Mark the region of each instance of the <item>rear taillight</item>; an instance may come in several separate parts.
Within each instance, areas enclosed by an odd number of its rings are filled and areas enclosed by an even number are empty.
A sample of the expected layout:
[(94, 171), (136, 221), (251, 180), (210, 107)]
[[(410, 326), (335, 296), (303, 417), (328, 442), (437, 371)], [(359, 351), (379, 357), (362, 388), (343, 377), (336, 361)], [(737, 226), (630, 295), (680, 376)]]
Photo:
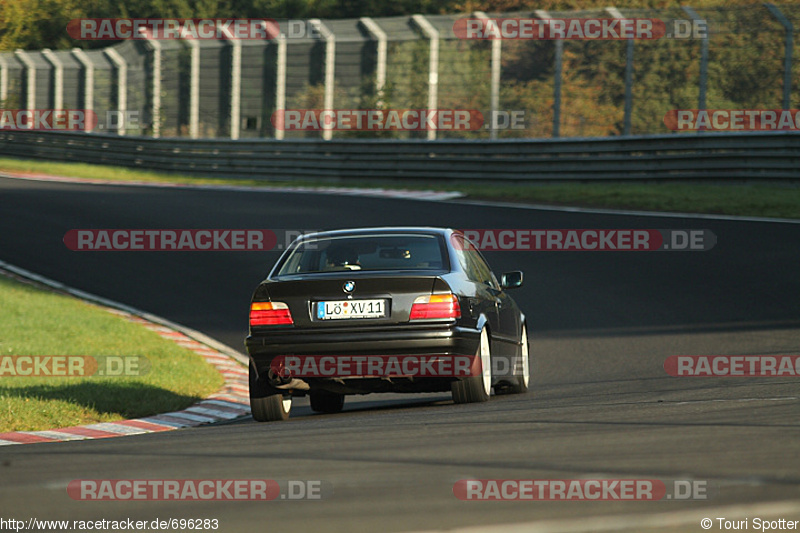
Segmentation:
[(280, 302), (253, 302), (251, 305), (249, 320), (251, 326), (280, 325), (293, 325), (292, 315), (286, 303)]
[(459, 302), (455, 295), (449, 293), (447, 294), (436, 294), (417, 297), (413, 303), (409, 319), (412, 320), (431, 319), (460, 318), (461, 314)]

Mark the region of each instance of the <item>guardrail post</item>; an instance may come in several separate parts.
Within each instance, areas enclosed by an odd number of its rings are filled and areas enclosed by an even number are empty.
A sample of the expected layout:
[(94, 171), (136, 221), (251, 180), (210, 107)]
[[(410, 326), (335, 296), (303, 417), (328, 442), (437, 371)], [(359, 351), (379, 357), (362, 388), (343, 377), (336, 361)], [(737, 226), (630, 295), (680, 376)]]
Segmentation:
[[(328, 110), (332, 110), (334, 105), (335, 62), (335, 36), (331, 30), (319, 19), (310, 19), (309, 22), (316, 28), (317, 32), (325, 42), (325, 75), (323, 105), (323, 109)], [(333, 132), (332, 128), (326, 128), (322, 125), (322, 135), (324, 140), (331, 140)]]
[(783, 109), (787, 110), (791, 108), (791, 104), (790, 100), (792, 80), (791, 76), (793, 48), (793, 25), (789, 19), (782, 13), (778, 7), (770, 3), (764, 4), (771, 13), (783, 26), (785, 30), (785, 46), (784, 69), (783, 96)]
[[(702, 38), (701, 45), (700, 74), (698, 104), (698, 109), (705, 110), (706, 106), (707, 77), (708, 71), (708, 42), (709, 36), (707, 30)], [(682, 8), (689, 16), (694, 21), (704, 21), (691, 6), (683, 6)], [(703, 131), (702, 127), (698, 132), (699, 133)]]
[[(628, 38), (626, 44), (626, 64), (624, 78), (625, 87), (624, 92), (624, 118), (623, 135), (630, 135), (632, 123), (632, 87), (634, 52), (634, 39)], [(623, 19), (624, 17), (616, 7), (610, 7), (605, 10), (616, 19)]]
[[(438, 106), (438, 75), (439, 53), (439, 33), (423, 15), (416, 14), (412, 16), (413, 22), (421, 29), (430, 42), (430, 51), (428, 85), (429, 85), (428, 98), (428, 111), (436, 110)], [(428, 129), (427, 136), (427, 140), (435, 140), (437, 136), (437, 129)]]
[[(499, 110), (499, 96), (501, 73), (502, 40), (498, 38), (491, 40), (491, 75), (490, 98), (491, 122), (490, 139), (497, 139), (498, 134), (497, 127), (497, 113)], [(483, 11), (477, 11), (472, 14), (478, 18), (485, 20), (489, 18)]]
[[(553, 130), (552, 137), (560, 137), (560, 131), (561, 92), (562, 82), (563, 58), (563, 39), (556, 39), (554, 44), (555, 46), (554, 69), (554, 93), (553, 116)], [(553, 18), (544, 10), (536, 10), (535, 13), (538, 18), (544, 20)]]
[(54, 109), (63, 109), (63, 64), (49, 47), (42, 50), (43, 55), (53, 68), (53, 79), (54, 83), (53, 106)]
[(377, 98), (376, 108), (383, 108), (383, 101), (386, 78), (386, 72), (388, 52), (388, 39), (387, 35), (374, 20), (369, 17), (363, 17), (359, 19), (361, 23), (367, 30), (373, 38), (377, 40), (377, 58), (375, 87)]
[(81, 48), (73, 48), (72, 54), (82, 66), (84, 70), (84, 90), (82, 107), (87, 110), (93, 110), (94, 96), (94, 64), (86, 53)]
[(0, 55), (0, 101), (4, 106), (7, 99), (8, 87), (8, 65), (6, 59)]
[[(26, 95), (25, 108), (30, 109), (36, 109), (36, 67), (32, 60), (28, 57), (26, 52), (21, 49), (16, 49), (15, 54), (24, 65), (26, 72)], [(34, 124), (30, 124), (31, 128)]]
[(117, 71), (117, 110), (120, 118), (117, 127), (117, 135), (125, 135), (125, 116), (127, 112), (127, 65), (123, 57), (113, 48), (107, 48), (103, 50), (105, 54), (114, 65)]

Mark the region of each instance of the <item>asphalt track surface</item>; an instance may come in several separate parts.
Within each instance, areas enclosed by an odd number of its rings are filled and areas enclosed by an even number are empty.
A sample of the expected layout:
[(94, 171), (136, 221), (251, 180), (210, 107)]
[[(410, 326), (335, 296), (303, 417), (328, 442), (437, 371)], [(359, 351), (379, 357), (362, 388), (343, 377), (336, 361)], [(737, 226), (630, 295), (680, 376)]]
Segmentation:
[[(0, 259), (70, 285), (159, 315), (201, 331), (243, 351), (249, 296), (277, 256), (277, 252), (71, 252), (61, 241), (67, 230), (84, 228), (326, 228), (383, 225), (427, 225), (469, 228), (576, 228), (711, 229), (719, 239), (714, 249), (704, 252), (500, 252), (486, 254), (495, 271), (524, 269), (526, 285), (513, 294), (528, 317), (532, 357), (533, 394), (492, 398), (487, 404), (453, 405), (448, 395), (349, 397), (344, 412), (334, 415), (313, 415), (305, 401), (296, 402), (289, 422), (257, 425), (252, 419), (171, 432), (93, 441), (0, 447), (0, 518), (117, 519), (217, 518), (222, 531), (405, 531), (610, 515), (639, 516), (724, 506), (800, 500), (800, 378), (677, 378), (666, 375), (662, 364), (669, 355), (800, 354), (800, 224), (626, 216), (389, 199), (281, 193), (251, 193), (43, 183), (0, 179)], [(703, 480), (712, 487), (713, 498), (707, 501), (613, 502), (461, 502), (451, 492), (455, 481), (468, 478), (573, 479), (595, 477)], [(323, 501), (221, 502), (87, 502), (70, 500), (64, 487), (73, 479), (228, 479), (323, 480), (332, 490)], [(682, 530), (702, 531), (698, 523)]]

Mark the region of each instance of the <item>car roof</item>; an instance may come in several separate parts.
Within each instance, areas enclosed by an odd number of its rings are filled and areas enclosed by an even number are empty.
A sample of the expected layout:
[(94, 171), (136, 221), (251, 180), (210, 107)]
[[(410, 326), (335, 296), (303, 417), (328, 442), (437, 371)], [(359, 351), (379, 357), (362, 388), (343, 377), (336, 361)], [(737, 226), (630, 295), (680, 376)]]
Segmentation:
[(326, 238), (334, 237), (351, 236), (379, 235), (389, 233), (421, 234), (426, 235), (441, 235), (446, 237), (455, 230), (447, 228), (429, 227), (405, 226), (399, 227), (387, 226), (385, 227), (375, 227), (329, 230), (313, 233), (308, 233), (301, 236), (299, 240)]

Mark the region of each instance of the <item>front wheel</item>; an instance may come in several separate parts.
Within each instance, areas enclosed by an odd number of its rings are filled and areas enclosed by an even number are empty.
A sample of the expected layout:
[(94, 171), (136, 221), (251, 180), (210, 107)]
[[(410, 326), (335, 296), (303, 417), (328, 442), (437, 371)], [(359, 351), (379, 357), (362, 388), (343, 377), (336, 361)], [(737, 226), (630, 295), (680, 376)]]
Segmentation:
[(263, 381), (257, 379), (257, 375), (251, 363), (249, 370), (249, 386), (251, 413), (254, 419), (259, 422), (280, 421), (289, 419), (292, 402), (291, 396), (262, 382)]
[(507, 394), (520, 394), (528, 391), (530, 378), (530, 372), (529, 349), (527, 331), (526, 325), (523, 324), (522, 328), (521, 337), (520, 355), (516, 358), (514, 372), (514, 384), (507, 389)]
[(490, 346), (489, 336), (485, 327), (481, 332), (479, 348), (476, 355), (479, 359), (480, 363), (480, 373), (479, 375), (452, 382), (451, 387), (453, 399), (454, 403), (469, 403), (484, 402), (488, 400), (490, 396), (492, 383)]

